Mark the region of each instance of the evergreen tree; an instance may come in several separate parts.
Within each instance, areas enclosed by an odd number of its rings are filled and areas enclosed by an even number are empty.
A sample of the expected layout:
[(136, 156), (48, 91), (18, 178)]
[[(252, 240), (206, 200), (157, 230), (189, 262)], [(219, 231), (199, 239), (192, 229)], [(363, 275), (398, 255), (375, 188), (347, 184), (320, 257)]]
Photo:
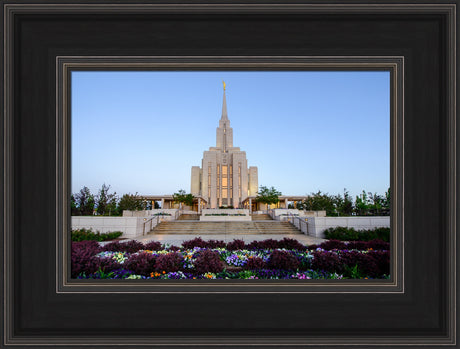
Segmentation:
[(95, 203), (95, 200), (93, 194), (91, 194), (90, 190), (88, 187), (84, 186), (80, 191), (79, 193), (75, 194), (75, 198), (76, 206), (78, 207), (79, 215), (93, 215)]
[(71, 198), (71, 216), (75, 216), (80, 215), (80, 212), (78, 208), (77, 203), (75, 199), (75, 197), (72, 193)]

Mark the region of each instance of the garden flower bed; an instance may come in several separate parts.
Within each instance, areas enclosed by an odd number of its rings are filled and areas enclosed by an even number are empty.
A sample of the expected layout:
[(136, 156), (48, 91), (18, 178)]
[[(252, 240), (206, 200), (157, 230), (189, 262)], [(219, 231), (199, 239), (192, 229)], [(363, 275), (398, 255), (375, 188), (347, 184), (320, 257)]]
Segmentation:
[(72, 242), (71, 278), (88, 279), (346, 279), (375, 278), (384, 279), (389, 278), (390, 255), (389, 244), (381, 240), (344, 242), (336, 240), (330, 240), (318, 245), (305, 246), (293, 239), (254, 241), (246, 244), (242, 239), (229, 242), (214, 240), (205, 241), (199, 238), (184, 242), (181, 246), (165, 246), (155, 241), (145, 244), (133, 240), (126, 243), (112, 242), (102, 246), (95, 241)]

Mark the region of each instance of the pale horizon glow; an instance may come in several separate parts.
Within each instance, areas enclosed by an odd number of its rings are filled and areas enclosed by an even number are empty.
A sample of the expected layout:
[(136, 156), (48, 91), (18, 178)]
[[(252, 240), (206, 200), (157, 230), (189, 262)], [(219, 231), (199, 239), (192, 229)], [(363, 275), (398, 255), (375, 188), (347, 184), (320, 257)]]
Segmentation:
[(93, 194), (97, 194), (103, 183), (110, 185), (117, 194), (162, 195), (172, 194), (180, 189), (190, 192), (191, 166), (201, 166), (203, 152), (216, 144), (216, 133), (222, 109), (223, 80), (225, 81), (228, 116), (233, 132), (233, 145), (246, 152), (249, 166), (258, 166), (259, 185), (274, 187), (285, 195), (307, 195), (318, 190), (333, 195), (343, 193), (345, 187), (354, 198), (364, 190), (382, 195), (390, 186), (390, 72), (106, 72), (80, 72), (72, 72), (71, 95), (71, 191), (76, 194), (83, 186), (88, 186)]

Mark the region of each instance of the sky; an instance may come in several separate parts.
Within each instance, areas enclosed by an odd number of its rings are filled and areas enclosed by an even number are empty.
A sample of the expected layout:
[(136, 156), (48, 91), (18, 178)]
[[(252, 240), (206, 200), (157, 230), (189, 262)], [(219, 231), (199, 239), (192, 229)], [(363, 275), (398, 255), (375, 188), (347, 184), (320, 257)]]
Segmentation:
[(226, 95), (228, 115), (233, 132), (233, 145), (246, 152), (249, 166), (258, 166), (259, 185), (274, 187), (285, 195), (305, 195), (319, 191), (331, 194), (343, 194), (345, 187), (353, 197), (364, 191), (382, 194), (390, 187), (390, 72), (318, 72), (231, 72), (227, 71), (205, 72), (96, 72), (73, 71), (71, 78), (71, 172), (72, 194), (86, 185), (95, 195), (105, 182), (119, 195), (127, 193), (146, 195), (172, 194), (180, 189), (190, 192), (191, 166), (201, 166), (203, 152), (216, 144), (216, 131), (222, 111), (223, 88), (222, 81), (226, 82)]

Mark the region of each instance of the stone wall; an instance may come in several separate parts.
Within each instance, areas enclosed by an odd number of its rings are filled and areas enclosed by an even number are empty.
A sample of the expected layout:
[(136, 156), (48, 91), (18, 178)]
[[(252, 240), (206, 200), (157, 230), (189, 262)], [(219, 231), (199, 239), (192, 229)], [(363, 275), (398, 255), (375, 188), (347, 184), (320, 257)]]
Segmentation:
[(105, 233), (110, 232), (119, 231), (123, 232), (122, 238), (132, 238), (143, 234), (144, 218), (136, 217), (108, 217), (86, 216), (71, 216), (71, 226), (72, 230), (85, 228), (87, 229), (91, 229), (95, 232)]
[(252, 220), (250, 216), (200, 216), (200, 221), (212, 221), (216, 222), (239, 221), (250, 221)]
[(326, 217), (326, 212), (325, 210), (321, 210), (319, 211), (303, 211), (305, 216), (310, 217)]
[(301, 211), (297, 209), (292, 209), (276, 208), (278, 209), (273, 209), (270, 211), (270, 215), (273, 219), (278, 220), (285, 220), (285, 218), (291, 215), (302, 217), (306, 215), (305, 214), (304, 211)]
[(256, 196), (259, 188), (258, 183), (258, 168), (255, 166), (250, 166), (248, 170), (249, 180), (249, 189), (248, 187), (249, 192), (249, 196)]
[(159, 213), (168, 213), (172, 216), (160, 216), (166, 220), (174, 220), (178, 209), (155, 209), (153, 210), (143, 210), (137, 211), (123, 210), (123, 217), (149, 217)]
[(317, 237), (325, 238), (324, 231), (329, 228), (336, 227), (342, 227), (353, 228), (357, 230), (362, 230), (373, 229), (379, 227), (390, 227), (390, 216), (369, 216), (365, 217), (307, 217), (307, 231), (304, 231), (304, 228), (300, 229), (306, 234)]
[(198, 166), (192, 166), (191, 173), (191, 188), (190, 193), (195, 196), (199, 196), (201, 194), (200, 192), (201, 172), (201, 168)]
[[(251, 217), (248, 209), (203, 209), (200, 217), (200, 221), (251, 221)], [(214, 216), (211, 214), (229, 214), (229, 216)], [(244, 214), (244, 216), (231, 216), (231, 214)]]

